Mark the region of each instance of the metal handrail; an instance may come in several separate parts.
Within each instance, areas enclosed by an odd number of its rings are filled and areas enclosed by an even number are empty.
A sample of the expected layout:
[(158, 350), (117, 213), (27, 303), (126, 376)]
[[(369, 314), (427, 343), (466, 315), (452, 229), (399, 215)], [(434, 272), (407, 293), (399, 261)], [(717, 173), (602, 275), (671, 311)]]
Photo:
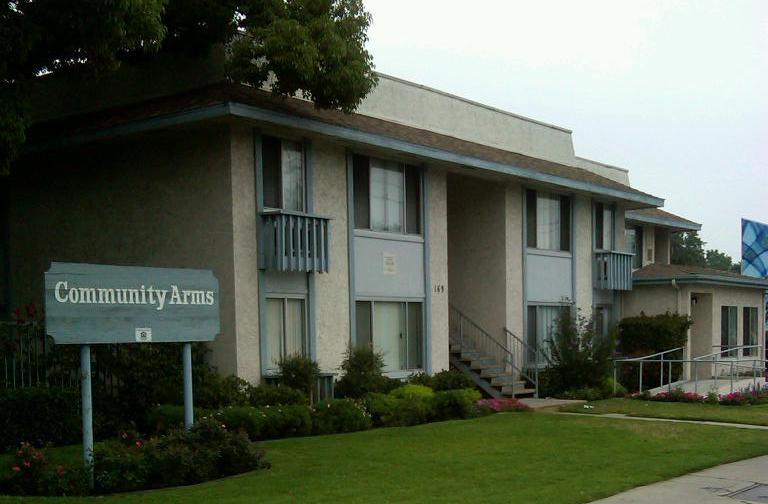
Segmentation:
[(676, 352), (681, 350), (685, 350), (685, 347), (680, 347), (671, 349), (641, 357), (629, 358), (618, 359), (614, 359), (614, 362), (634, 362), (651, 358), (651, 357), (662, 356), (666, 354)]
[[(639, 392), (642, 393), (643, 383), (643, 364), (649, 363), (660, 362), (660, 386), (664, 386), (664, 366), (665, 360), (668, 364), (668, 370), (667, 377), (670, 385), (672, 381), (672, 363), (675, 359), (665, 359), (664, 356), (681, 350), (684, 358), (685, 358), (686, 347), (679, 347), (640, 357), (617, 359), (613, 359), (613, 384), (614, 394), (616, 393), (618, 381), (618, 368), (616, 364), (626, 362), (639, 362)], [(654, 357), (660, 357), (660, 359), (653, 360)]]
[[(502, 365), (507, 366), (516, 372), (522, 377), (533, 383), (535, 387), (535, 397), (538, 397), (538, 381), (516, 365), (514, 354), (503, 344), (497, 340), (453, 305), (449, 305), (449, 320), (454, 322), (458, 318), (458, 328), (453, 328), (455, 324), (451, 323), (449, 329), (449, 339), (464, 348), (468, 345), (475, 349), (485, 353)], [(512, 383), (512, 396), (515, 397), (514, 385)]]
[[(506, 327), (504, 327), (504, 332), (511, 341), (509, 346), (512, 350), (512, 354), (518, 356), (519, 364), (519, 369), (533, 369), (533, 377), (529, 371), (523, 375), (536, 386), (538, 391), (539, 375), (541, 364), (547, 365), (548, 361), (543, 351), (540, 347), (530, 345), (520, 338)], [(533, 363), (529, 366), (528, 356), (533, 354)]]
[[(694, 360), (705, 360), (716, 357), (721, 357), (725, 354), (729, 354), (734, 351), (754, 348), (759, 350), (761, 347), (761, 345), (738, 345), (736, 346), (728, 347), (724, 350), (707, 354), (700, 356), (694, 357)], [(722, 348), (724, 346), (720, 345), (718, 347)], [(728, 357), (727, 355), (724, 357)]]

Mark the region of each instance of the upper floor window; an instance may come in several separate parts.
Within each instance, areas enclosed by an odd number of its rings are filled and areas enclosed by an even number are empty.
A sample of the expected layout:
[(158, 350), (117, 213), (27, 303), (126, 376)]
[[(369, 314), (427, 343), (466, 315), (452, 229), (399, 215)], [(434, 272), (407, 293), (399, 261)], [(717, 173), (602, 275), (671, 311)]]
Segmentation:
[(628, 252), (634, 254), (633, 261), (633, 269), (637, 269), (642, 267), (643, 237), (643, 230), (641, 226), (632, 226), (625, 229), (625, 239)]
[(304, 155), (302, 143), (265, 136), (262, 137), (263, 171), (262, 175), (264, 206), (270, 208), (277, 208), (292, 211), (305, 212), (305, 176)]
[(421, 178), (419, 168), (394, 161), (355, 155), (353, 178), (355, 221), (355, 228), (397, 233), (421, 234)]
[(600, 250), (613, 250), (614, 246), (614, 228), (615, 214), (613, 206), (601, 203), (595, 203), (595, 249)]
[(526, 190), (526, 216), (527, 246), (531, 248), (559, 251), (570, 251), (571, 215), (571, 206), (570, 197), (566, 196), (531, 190)]

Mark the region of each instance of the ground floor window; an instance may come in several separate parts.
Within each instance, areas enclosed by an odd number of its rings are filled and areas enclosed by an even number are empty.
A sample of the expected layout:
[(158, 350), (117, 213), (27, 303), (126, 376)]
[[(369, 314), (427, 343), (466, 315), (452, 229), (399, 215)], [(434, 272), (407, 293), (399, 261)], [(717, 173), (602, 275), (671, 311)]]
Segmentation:
[(550, 346), (555, 336), (559, 319), (569, 312), (569, 306), (559, 305), (528, 305), (528, 311), (527, 328), (526, 335), (528, 351), (526, 353), (526, 365), (541, 365), (545, 364), (546, 357), (550, 355)]
[[(725, 351), (738, 345), (737, 340), (737, 306), (721, 306), (721, 351)], [(734, 358), (737, 354), (737, 350), (732, 351), (722, 355)]]
[[(743, 307), (743, 346), (758, 345), (758, 311), (757, 307)], [(758, 355), (758, 348), (743, 348), (743, 356), (754, 356)]]
[(423, 302), (374, 301), (356, 301), (356, 336), (358, 345), (364, 345), (382, 353), (384, 360), (384, 371), (388, 372), (423, 368)]
[(306, 325), (306, 314), (305, 299), (301, 297), (268, 297), (266, 301), (266, 329), (267, 333), (266, 342), (266, 369), (273, 370), (277, 368), (277, 364), (281, 358), (293, 355), (306, 355), (308, 348), (306, 337), (307, 332)]

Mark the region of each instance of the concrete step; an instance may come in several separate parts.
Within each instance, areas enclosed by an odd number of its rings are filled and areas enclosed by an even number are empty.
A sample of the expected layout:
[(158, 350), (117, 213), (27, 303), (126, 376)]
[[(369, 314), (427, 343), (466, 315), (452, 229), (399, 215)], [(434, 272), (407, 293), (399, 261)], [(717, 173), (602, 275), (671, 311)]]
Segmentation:
[(480, 370), (480, 377), (481, 377), (487, 380), (492, 379), (496, 377), (505, 375), (505, 371), (500, 367), (491, 367), (489, 368), (485, 368)]
[(478, 359), (470, 361), (470, 367), (473, 369), (486, 369), (491, 368), (498, 367), (496, 360), (492, 358), (478, 358)]
[(485, 358), (485, 356), (483, 353), (476, 351), (471, 351), (465, 350), (460, 353), (461, 360), (466, 361), (470, 361), (479, 360)]
[(495, 386), (496, 385), (513, 385), (517, 383), (525, 384), (520, 381), (513, 376), (508, 374), (502, 374), (491, 378), (491, 384)]
[(502, 386), (501, 391), (502, 395), (512, 397), (510, 396), (521, 397), (531, 397), (535, 395), (535, 389), (531, 388), (524, 388), (516, 386)]

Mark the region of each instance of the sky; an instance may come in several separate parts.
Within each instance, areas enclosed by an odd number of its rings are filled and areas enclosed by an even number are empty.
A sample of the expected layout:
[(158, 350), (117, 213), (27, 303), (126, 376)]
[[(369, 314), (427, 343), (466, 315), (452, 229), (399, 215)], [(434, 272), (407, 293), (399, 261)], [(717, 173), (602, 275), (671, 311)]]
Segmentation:
[(364, 0), (373, 17), (368, 44), (376, 70), (572, 130), (576, 155), (629, 169), (631, 186), (666, 199), (665, 210), (704, 224), (701, 234), (707, 248), (720, 249), (740, 261), (740, 221), (743, 217), (768, 223), (768, 0), (688, 1), (551, 1)]

